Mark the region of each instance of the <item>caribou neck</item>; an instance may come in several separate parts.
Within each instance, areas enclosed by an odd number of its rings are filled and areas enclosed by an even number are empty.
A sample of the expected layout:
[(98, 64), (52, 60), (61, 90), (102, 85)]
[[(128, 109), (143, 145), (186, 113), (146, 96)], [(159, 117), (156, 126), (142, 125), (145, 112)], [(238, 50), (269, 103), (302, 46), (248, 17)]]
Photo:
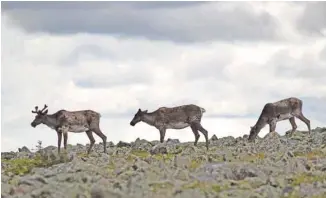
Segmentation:
[(44, 120), (43, 123), (44, 124), (51, 128), (55, 128), (57, 125), (57, 121), (55, 115), (47, 115)]
[(145, 113), (143, 116), (142, 121), (152, 126), (156, 125), (155, 124), (156, 116), (154, 113)]
[(256, 127), (256, 131), (259, 132), (260, 132), (263, 127), (264, 129), (264, 127), (267, 123), (267, 118), (263, 116), (260, 116), (258, 120), (255, 125)]

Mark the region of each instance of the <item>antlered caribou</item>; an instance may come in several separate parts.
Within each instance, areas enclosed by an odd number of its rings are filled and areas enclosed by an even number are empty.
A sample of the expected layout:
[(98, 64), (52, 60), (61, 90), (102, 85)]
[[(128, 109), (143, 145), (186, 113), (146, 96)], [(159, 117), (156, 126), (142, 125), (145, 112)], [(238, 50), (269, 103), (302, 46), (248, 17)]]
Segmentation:
[(187, 127), (191, 127), (193, 134), (194, 132), (195, 140), (194, 145), (197, 146), (197, 143), (200, 136), (199, 131), (205, 136), (207, 151), (208, 149), (208, 132), (201, 124), (201, 120), (202, 116), (205, 111), (205, 109), (195, 105), (190, 104), (186, 105), (178, 106), (170, 108), (166, 107), (162, 107), (150, 113), (149, 114), (147, 110), (143, 111), (139, 109), (130, 123), (131, 126), (135, 126), (140, 121), (144, 122), (158, 129), (160, 133), (160, 142), (163, 143), (165, 135), (167, 129), (183, 129)]
[(102, 132), (99, 126), (100, 120), (101, 115), (93, 110), (88, 110), (72, 111), (60, 110), (53, 114), (48, 114), (47, 105), (44, 105), (44, 108), (42, 110), (38, 110), (38, 106), (35, 107), (35, 111), (31, 112), (36, 114), (35, 118), (31, 124), (31, 126), (35, 128), (38, 124), (46, 124), (49, 128), (53, 129), (57, 132), (58, 138), (58, 154), (60, 151), (62, 136), (63, 134), (64, 140), (64, 148), (66, 151), (67, 147), (68, 132), (78, 133), (85, 132), (90, 140), (90, 144), (89, 148), (87, 152), (89, 154), (95, 142), (92, 132), (96, 134), (103, 140), (104, 152), (106, 152), (106, 142), (107, 138)]
[(303, 115), (302, 110), (303, 102), (299, 99), (294, 97), (290, 97), (273, 103), (266, 103), (256, 123), (252, 128), (251, 126), (250, 134), (248, 138), (249, 141), (253, 141), (261, 130), (266, 124), (269, 124), (270, 132), (274, 132), (275, 131), (277, 122), (284, 120), (289, 119), (291, 126), (292, 124), (292, 129), (289, 135), (291, 136), (295, 130), (296, 130), (297, 126), (295, 122), (295, 117), (299, 119), (304, 122), (307, 126), (309, 131), (309, 136), (311, 133), (310, 124), (310, 120), (309, 120)]

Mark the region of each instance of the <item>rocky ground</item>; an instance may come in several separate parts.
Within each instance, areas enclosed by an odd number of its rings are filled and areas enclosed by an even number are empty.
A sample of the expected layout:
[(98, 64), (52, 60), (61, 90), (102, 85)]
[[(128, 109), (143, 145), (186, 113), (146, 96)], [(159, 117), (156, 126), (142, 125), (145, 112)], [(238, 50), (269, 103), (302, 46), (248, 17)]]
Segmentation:
[(228, 137), (217, 139), (215, 135), (211, 138), (209, 151), (206, 150), (203, 141), (195, 148), (192, 143), (181, 143), (177, 140), (170, 139), (162, 144), (157, 141), (151, 142), (138, 139), (131, 143), (120, 142), (116, 145), (108, 144), (108, 153), (104, 155), (102, 144), (97, 144), (92, 152), (88, 157), (85, 153), (87, 147), (79, 144), (73, 146), (69, 145), (67, 153), (57, 154), (57, 148), (52, 145), (37, 152), (30, 152), (25, 146), (17, 152), (2, 153), (1, 192), (2, 197), (15, 197), (80, 198), (84, 197), (101, 198), (164, 198), (173, 197), (178, 198), (203, 197), (207, 198), (232, 197), (238, 198), (283, 197), (297, 198), (302, 197), (321, 198), (326, 196), (326, 128), (315, 128), (310, 137), (307, 132), (297, 131), (291, 138), (273, 133), (268, 134), (263, 138), (257, 138), (254, 143), (248, 143), (245, 137)]

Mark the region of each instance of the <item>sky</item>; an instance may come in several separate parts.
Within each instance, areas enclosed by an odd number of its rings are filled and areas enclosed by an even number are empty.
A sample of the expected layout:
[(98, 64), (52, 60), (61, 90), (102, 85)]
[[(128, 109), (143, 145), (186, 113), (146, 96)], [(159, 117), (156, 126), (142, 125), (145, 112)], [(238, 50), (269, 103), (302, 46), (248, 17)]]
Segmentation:
[[(151, 112), (162, 106), (169, 107), (187, 104), (196, 104), (206, 109), (202, 119), (202, 124), (208, 131), (210, 137), (242, 136), (249, 133), (250, 127), (254, 125), (265, 104), (290, 97), (299, 97), (303, 102), (303, 113), (311, 122), (312, 128), (326, 126), (326, 2), (1, 2), (1, 95), (2, 116), (1, 123), (1, 151), (14, 151), (23, 146), (34, 148), (40, 139), (44, 146), (57, 145), (57, 133), (43, 124), (33, 129), (30, 124), (36, 115), (30, 112), (36, 106), (48, 105), (49, 113), (54, 113), (60, 109), (73, 110), (93, 109), (101, 114), (100, 128), (110, 141), (116, 143), (120, 140), (130, 142), (138, 138), (150, 140), (159, 140), (158, 129), (141, 122), (134, 127), (128, 125), (139, 108)], [(189, 127), (181, 130), (167, 130), (165, 138), (177, 138), (181, 141), (194, 141), (194, 136)], [(73, 145), (77, 143), (87, 144), (89, 141), (85, 133), (75, 134), (69, 132), (68, 143)], [(288, 120), (277, 123), (276, 131), (282, 135), (292, 128)], [(308, 130), (304, 123), (297, 119), (298, 130)], [(270, 130), (267, 125), (258, 136), (262, 137)], [(95, 135), (96, 143), (101, 142), (100, 138)], [(203, 134), (198, 141), (204, 141)]]

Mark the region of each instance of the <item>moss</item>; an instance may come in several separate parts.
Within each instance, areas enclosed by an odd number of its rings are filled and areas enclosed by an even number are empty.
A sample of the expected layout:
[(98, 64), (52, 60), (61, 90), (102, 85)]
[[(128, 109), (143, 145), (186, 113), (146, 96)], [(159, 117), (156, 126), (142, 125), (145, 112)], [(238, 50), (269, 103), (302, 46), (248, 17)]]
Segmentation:
[(17, 178), (13, 177), (14, 178), (9, 179), (8, 184), (16, 186), (17, 184), (18, 186), (19, 180)]
[(86, 158), (90, 155), (87, 154), (87, 152), (81, 152), (76, 154), (78, 155), (76, 156)]
[(191, 183), (190, 183), (182, 186), (183, 189), (198, 189), (202, 192), (213, 192), (218, 193), (222, 191), (226, 190), (230, 187), (227, 185), (223, 185), (213, 184), (205, 182), (196, 181)]
[(189, 167), (189, 169), (193, 170), (199, 167), (202, 163), (203, 162), (197, 159), (197, 160), (192, 159), (194, 160), (191, 160)]
[(261, 152), (257, 154), (256, 155), (257, 158), (263, 160), (261, 159), (265, 159), (265, 154)]
[(32, 169), (33, 168), (38, 167), (42, 167), (47, 165), (48, 164), (44, 161), (43, 161), (41, 157), (37, 156), (33, 158), (32, 158), (10, 159), (12, 160), (3, 160), (2, 163), (4, 163), (8, 164), (8, 166), (5, 170), (6, 175), (7, 174), (10, 172), (16, 175), (23, 175), (29, 173)]
[(116, 168), (116, 165), (112, 162), (114, 161), (109, 161), (108, 166), (107, 164), (107, 169), (110, 174), (112, 174)]
[(152, 156), (154, 159), (159, 160), (163, 160), (165, 162), (173, 160), (175, 156), (174, 154), (169, 153), (167, 154), (157, 154)]
[(295, 175), (292, 179), (291, 184), (292, 185), (294, 186), (299, 185), (302, 183), (311, 183), (321, 181), (326, 181), (326, 175), (314, 175), (306, 173), (302, 173), (302, 174)]
[(47, 167), (51, 166), (55, 164), (63, 163), (69, 161), (68, 156), (64, 154), (61, 154), (59, 160), (58, 158), (52, 159), (47, 156), (44, 156), (38, 153), (32, 158), (21, 158), (17, 159), (3, 160), (2, 163), (6, 163), (8, 166), (6, 167), (4, 172), (8, 175), (9, 172), (15, 175), (23, 175), (29, 173), (33, 168), (40, 167)]
[(265, 159), (265, 154), (262, 152), (252, 155), (246, 155), (242, 157), (239, 158), (243, 161), (245, 161), (253, 163), (257, 161), (257, 160), (261, 160)]
[(311, 198), (325, 198), (326, 196), (326, 192), (324, 192), (321, 194), (311, 196)]
[(304, 152), (300, 152), (302, 151), (298, 152), (300, 151), (294, 151), (293, 154), (296, 158), (297, 157), (305, 156), (306, 153)]
[(132, 152), (131, 150), (131, 154), (136, 156), (140, 158), (147, 158), (150, 154), (146, 151), (137, 150), (133, 150)]
[(301, 196), (299, 196), (299, 194), (295, 192), (292, 192), (292, 193), (285, 195), (281, 196), (281, 198), (301, 198)]
[(309, 160), (315, 159), (317, 157), (326, 157), (326, 152), (325, 154), (322, 150), (316, 149), (313, 150), (309, 152), (300, 152), (298, 151), (294, 152), (294, 156), (297, 157), (305, 157)]
[(174, 185), (172, 183), (168, 182), (156, 182), (158, 183), (153, 183), (149, 184), (150, 187), (153, 192), (156, 192), (163, 189), (168, 189), (168, 190), (172, 188), (173, 188)]
[(242, 180), (238, 181), (231, 182), (234, 184), (240, 189), (247, 190), (248, 189), (252, 189), (251, 185), (248, 181)]
[(229, 187), (225, 185), (226, 186), (222, 186), (215, 184), (211, 186), (212, 191), (216, 192), (217, 193), (221, 192), (222, 191), (227, 189)]

